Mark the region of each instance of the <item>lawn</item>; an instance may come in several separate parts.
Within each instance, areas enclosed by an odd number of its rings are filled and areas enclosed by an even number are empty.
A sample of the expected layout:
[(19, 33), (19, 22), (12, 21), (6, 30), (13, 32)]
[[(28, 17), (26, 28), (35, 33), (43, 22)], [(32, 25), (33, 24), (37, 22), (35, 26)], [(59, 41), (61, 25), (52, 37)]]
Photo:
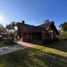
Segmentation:
[(10, 40), (4, 40), (0, 41), (0, 47), (10, 46), (13, 45), (17, 45), (17, 43)]
[[(66, 49), (67, 51), (66, 47), (67, 49), (66, 45), (67, 47), (67, 41), (62, 41), (64, 42), (60, 41), (62, 42), (58, 42), (48, 45), (47, 47), (46, 44), (44, 46), (40, 45), (34, 46), (36, 47), (28, 48), (23, 49), (25, 50), (20, 50), (12, 53), (1, 56), (0, 57), (0, 67), (67, 67), (67, 54)], [(52, 45), (54, 46), (49, 46)], [(59, 46), (60, 44), (60, 48)], [(61, 48), (63, 49), (60, 49)]]

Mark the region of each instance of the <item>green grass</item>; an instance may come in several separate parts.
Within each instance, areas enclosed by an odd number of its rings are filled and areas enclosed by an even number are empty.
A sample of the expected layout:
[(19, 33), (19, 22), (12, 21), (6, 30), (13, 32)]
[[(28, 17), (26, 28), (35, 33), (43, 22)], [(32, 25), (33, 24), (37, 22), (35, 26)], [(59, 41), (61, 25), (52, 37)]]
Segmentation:
[(2, 40), (4, 41), (0, 41), (0, 47), (10, 46), (13, 45), (17, 45), (17, 43), (12, 41), (7, 40), (9, 41)]
[(62, 40), (57, 42), (56, 42), (52, 44), (46, 45), (48, 47), (56, 49), (62, 51), (67, 52), (67, 40)]
[[(50, 46), (51, 47), (45, 46), (41, 46), (39, 45), (31, 48), (27, 48), (23, 50), (21, 50), (8, 54), (1, 56), (0, 57), (0, 67), (67, 67), (67, 52), (66, 52), (62, 50), (58, 47), (58, 46), (62, 44), (60, 44), (60, 42), (56, 43), (51, 45), (55, 45), (56, 46), (57, 44), (59, 45), (56, 47), (53, 46), (54, 47)], [(61, 47), (63, 46), (60, 46), (60, 48)], [(66, 42), (65, 44), (67, 44)]]

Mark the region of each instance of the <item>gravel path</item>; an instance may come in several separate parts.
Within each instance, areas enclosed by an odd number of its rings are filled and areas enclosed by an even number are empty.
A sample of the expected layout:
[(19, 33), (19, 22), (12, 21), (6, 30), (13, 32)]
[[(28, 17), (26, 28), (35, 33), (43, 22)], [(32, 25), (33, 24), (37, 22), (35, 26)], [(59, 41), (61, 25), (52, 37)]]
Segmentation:
[(4, 54), (10, 53), (18, 50), (24, 49), (24, 48), (36, 46), (35, 44), (27, 43), (20, 41), (16, 42), (20, 45), (16, 45), (10, 46), (0, 47), (0, 56)]
[(15, 51), (20, 50), (26, 48), (26, 47), (19, 45), (12, 45), (14, 46), (9, 46), (1, 47), (0, 50), (0, 56), (4, 54), (10, 53)]

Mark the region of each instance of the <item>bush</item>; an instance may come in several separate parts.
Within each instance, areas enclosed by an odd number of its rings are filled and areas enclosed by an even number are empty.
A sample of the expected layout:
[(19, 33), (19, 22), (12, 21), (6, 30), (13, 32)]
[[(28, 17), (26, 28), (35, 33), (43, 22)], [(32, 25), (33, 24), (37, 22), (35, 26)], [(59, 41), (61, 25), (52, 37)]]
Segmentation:
[(60, 34), (60, 38), (64, 40), (67, 39), (67, 32), (63, 32)]

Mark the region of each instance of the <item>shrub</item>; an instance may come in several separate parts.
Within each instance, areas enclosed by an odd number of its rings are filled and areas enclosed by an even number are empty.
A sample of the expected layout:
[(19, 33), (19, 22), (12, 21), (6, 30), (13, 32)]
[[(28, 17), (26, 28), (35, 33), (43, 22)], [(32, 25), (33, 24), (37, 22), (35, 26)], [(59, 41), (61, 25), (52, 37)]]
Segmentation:
[(63, 39), (67, 39), (67, 32), (63, 32), (60, 34), (60, 38)]

